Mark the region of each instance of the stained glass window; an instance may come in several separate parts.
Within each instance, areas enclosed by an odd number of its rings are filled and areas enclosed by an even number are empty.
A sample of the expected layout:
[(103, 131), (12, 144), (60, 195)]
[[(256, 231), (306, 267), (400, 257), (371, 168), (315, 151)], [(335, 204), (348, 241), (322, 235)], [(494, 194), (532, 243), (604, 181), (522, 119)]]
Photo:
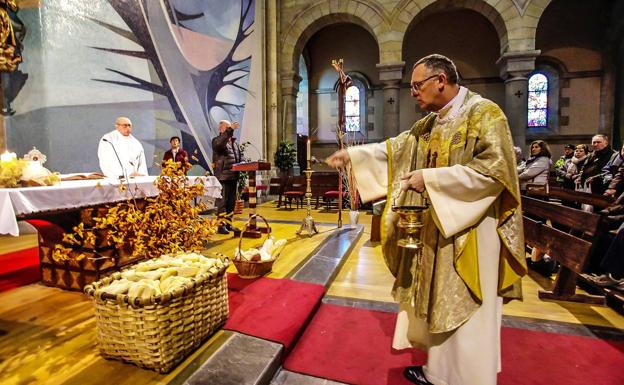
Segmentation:
[(360, 121), (360, 91), (358, 87), (353, 85), (347, 88), (345, 98), (345, 124), (347, 132), (356, 132), (361, 130)]
[(549, 84), (548, 79), (543, 73), (536, 73), (529, 77), (528, 84), (528, 127), (548, 127), (548, 92)]

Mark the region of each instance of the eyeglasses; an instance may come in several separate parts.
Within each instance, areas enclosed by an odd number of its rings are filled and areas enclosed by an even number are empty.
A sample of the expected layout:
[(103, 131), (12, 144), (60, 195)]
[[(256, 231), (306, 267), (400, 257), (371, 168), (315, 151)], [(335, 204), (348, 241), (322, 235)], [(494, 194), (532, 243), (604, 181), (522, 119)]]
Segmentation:
[(440, 75), (439, 73), (430, 76), (423, 80), (422, 81), (414, 82), (411, 85), (411, 91), (414, 92), (420, 92), (421, 88), (425, 82), (431, 79)]
[(116, 125), (124, 127), (132, 127), (132, 124), (124, 123), (117, 123)]

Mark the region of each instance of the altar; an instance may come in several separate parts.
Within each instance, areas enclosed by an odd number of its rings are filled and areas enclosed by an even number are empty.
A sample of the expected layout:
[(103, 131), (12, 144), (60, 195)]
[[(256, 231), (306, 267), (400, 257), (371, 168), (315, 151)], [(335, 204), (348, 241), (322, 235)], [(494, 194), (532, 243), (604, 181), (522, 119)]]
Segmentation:
[[(111, 179), (83, 180), (67, 180), (53, 186), (46, 186), (15, 188), (0, 188), (0, 234), (19, 235), (18, 220), (34, 218), (71, 211), (78, 209), (123, 201), (134, 198), (143, 198), (157, 196), (159, 192), (154, 182), (157, 176), (143, 176), (133, 178), (126, 184), (126, 188), (122, 190), (120, 181)], [(214, 199), (221, 198), (221, 185), (214, 176), (187, 177), (193, 182), (202, 178), (205, 188), (204, 196), (209, 206), (213, 205)]]

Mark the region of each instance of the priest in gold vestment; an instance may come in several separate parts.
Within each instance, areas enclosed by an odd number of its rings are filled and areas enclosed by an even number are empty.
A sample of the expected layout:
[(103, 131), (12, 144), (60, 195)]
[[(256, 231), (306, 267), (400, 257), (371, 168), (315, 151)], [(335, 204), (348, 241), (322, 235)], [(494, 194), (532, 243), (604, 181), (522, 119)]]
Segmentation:
[[(406, 368), (404, 374), (412, 383), (443, 385), (495, 385), (500, 367), (500, 333), (503, 299), (521, 298), (520, 279), (526, 272), (520, 196), (511, 135), (505, 115), (496, 104), (459, 85), (456, 67), (451, 60), (435, 53), (421, 59), (415, 64), (411, 78), (412, 94), (421, 109), (431, 112), (413, 125), (411, 129), (381, 143), (355, 147), (333, 153), (326, 162), (333, 167), (344, 167), (350, 163), (363, 201), (386, 197), (387, 201), (382, 220), (382, 248), (385, 261), (395, 278), (393, 294), (400, 306), (393, 342), (393, 348), (423, 347), (428, 353), (427, 365)], [(426, 196), (430, 206), (424, 221), (422, 236), (423, 246), (421, 258), (396, 246), (400, 235), (397, 228), (398, 217), (391, 209), (392, 205), (421, 205)]]

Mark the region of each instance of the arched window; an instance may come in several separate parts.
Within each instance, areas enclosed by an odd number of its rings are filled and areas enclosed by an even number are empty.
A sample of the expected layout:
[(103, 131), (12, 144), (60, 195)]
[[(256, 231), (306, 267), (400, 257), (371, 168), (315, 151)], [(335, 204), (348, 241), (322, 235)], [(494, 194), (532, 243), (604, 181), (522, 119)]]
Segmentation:
[(361, 122), (360, 115), (361, 111), (360, 102), (360, 90), (357, 86), (353, 85), (347, 88), (345, 98), (345, 127), (347, 132), (357, 132), (361, 131)]
[(299, 75), (302, 79), (299, 84), (299, 88), (296, 101), (296, 112), (297, 134), (306, 136), (310, 136), (309, 129), (309, 83), (307, 67), (303, 55), (301, 55), (299, 62)]
[(548, 104), (549, 81), (545, 74), (537, 72), (530, 76), (528, 80), (528, 128), (548, 128), (549, 107)]

